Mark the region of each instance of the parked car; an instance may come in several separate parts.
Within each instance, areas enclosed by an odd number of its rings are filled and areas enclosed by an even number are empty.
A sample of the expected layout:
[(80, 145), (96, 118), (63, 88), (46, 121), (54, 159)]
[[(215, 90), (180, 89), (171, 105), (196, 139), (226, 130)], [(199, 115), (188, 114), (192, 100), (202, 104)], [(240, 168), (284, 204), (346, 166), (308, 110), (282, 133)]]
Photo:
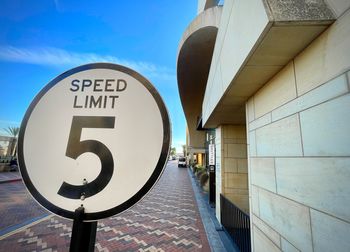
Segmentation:
[(179, 157), (178, 163), (178, 167), (186, 167), (187, 166), (186, 163), (186, 158), (184, 157)]

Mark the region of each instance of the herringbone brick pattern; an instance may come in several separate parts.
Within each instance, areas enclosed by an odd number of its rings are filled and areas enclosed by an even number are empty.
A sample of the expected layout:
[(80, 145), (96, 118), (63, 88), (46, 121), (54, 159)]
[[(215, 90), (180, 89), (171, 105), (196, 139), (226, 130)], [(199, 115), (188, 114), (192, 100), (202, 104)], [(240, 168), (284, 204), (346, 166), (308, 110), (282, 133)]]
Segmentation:
[[(98, 225), (95, 249), (95, 251), (171, 251), (210, 251), (207, 238), (200, 218), (190, 182), (186, 169), (177, 168), (175, 162), (170, 162), (162, 177), (158, 183), (146, 197), (132, 208), (119, 215), (98, 221)], [(0, 251), (68, 251), (71, 233), (72, 220), (68, 220), (52, 215), (51, 215), (34, 225), (28, 227), (1, 240), (0, 241)]]

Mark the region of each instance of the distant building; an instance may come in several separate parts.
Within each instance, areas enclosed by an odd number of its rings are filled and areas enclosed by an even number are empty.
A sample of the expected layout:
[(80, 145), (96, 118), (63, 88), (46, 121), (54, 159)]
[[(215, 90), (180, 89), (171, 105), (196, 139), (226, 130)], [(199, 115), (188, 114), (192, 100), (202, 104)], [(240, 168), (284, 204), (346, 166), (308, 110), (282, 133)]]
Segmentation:
[(12, 155), (9, 153), (12, 148), (13, 143), (14, 145), (13, 138), (14, 137), (4, 136), (0, 136), (0, 156), (3, 156)]
[(6, 151), (5, 148), (4, 149), (0, 143), (0, 157), (5, 155), (6, 152), (4, 151)]
[[(250, 238), (252, 251), (350, 251), (350, 96), (350, 0), (225, 0), (223, 6), (218, 6), (215, 0), (199, 0), (197, 16), (185, 31), (180, 42), (177, 61), (178, 88), (187, 122), (187, 150), (191, 157), (200, 155), (206, 165), (208, 144), (215, 144), (216, 216), (242, 247), (247, 247), (235, 232), (246, 233), (244, 212), (250, 220)], [(237, 210), (227, 212), (230, 206)]]

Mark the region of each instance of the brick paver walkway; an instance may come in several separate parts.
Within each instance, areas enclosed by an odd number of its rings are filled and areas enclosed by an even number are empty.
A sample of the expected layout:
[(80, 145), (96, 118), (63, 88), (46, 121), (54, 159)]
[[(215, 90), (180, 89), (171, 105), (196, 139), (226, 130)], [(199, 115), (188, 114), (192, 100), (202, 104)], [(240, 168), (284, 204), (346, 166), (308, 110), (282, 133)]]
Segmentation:
[[(37, 204), (28, 193), (24, 186), (23, 181), (18, 181), (16, 182), (12, 182), (4, 183), (0, 184), (0, 235), (6, 229), (12, 226), (26, 222), (31, 220), (48, 214), (47, 211)], [(1, 241), (0, 243), (0, 249), (1, 247)]]
[[(143, 200), (132, 208), (122, 214), (98, 221), (98, 227), (96, 241), (95, 251), (182, 251), (210, 251), (208, 242), (198, 210), (188, 175), (186, 169), (176, 167), (176, 162), (172, 161), (168, 165), (162, 177), (156, 186)], [(37, 223), (32, 226), (28, 225), (17, 232), (0, 237), (0, 251), (68, 251), (71, 232), (72, 221), (61, 218), (54, 215), (49, 215)], [(4, 220), (2, 215), (0, 223)], [(4, 185), (0, 183), (0, 187)]]

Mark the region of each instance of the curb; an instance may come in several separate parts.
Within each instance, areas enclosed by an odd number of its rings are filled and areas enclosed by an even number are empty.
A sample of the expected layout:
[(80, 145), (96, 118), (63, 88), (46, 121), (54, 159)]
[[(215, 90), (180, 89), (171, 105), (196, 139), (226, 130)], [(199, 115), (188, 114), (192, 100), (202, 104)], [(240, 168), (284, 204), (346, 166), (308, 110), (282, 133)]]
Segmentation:
[(50, 218), (54, 215), (53, 214), (47, 213), (46, 214), (39, 216), (33, 218), (25, 221), (21, 223), (10, 226), (2, 230), (0, 230), (0, 241), (14, 234), (22, 231), (32, 226)]
[(226, 233), (221, 225), (217, 220), (215, 214), (215, 210), (212, 209), (208, 203), (208, 198), (204, 196), (201, 192), (200, 186), (197, 181), (194, 177), (192, 172), (188, 168), (188, 174), (190, 178), (195, 195), (196, 200), (199, 208), (201, 217), (203, 222), (208, 239), (212, 252), (227, 252), (225, 251), (239, 252), (238, 248)]
[(0, 184), (13, 182), (22, 181), (22, 178), (16, 178), (14, 179), (0, 180)]
[(211, 251), (216, 252), (227, 252), (227, 251), (216, 229), (213, 221), (211, 218), (206, 205), (203, 200), (200, 194), (200, 192), (195, 180), (192, 176), (191, 172), (188, 168), (187, 171), (191, 182), (194, 193), (195, 199), (196, 199), (199, 211), (204, 227), (207, 237)]

